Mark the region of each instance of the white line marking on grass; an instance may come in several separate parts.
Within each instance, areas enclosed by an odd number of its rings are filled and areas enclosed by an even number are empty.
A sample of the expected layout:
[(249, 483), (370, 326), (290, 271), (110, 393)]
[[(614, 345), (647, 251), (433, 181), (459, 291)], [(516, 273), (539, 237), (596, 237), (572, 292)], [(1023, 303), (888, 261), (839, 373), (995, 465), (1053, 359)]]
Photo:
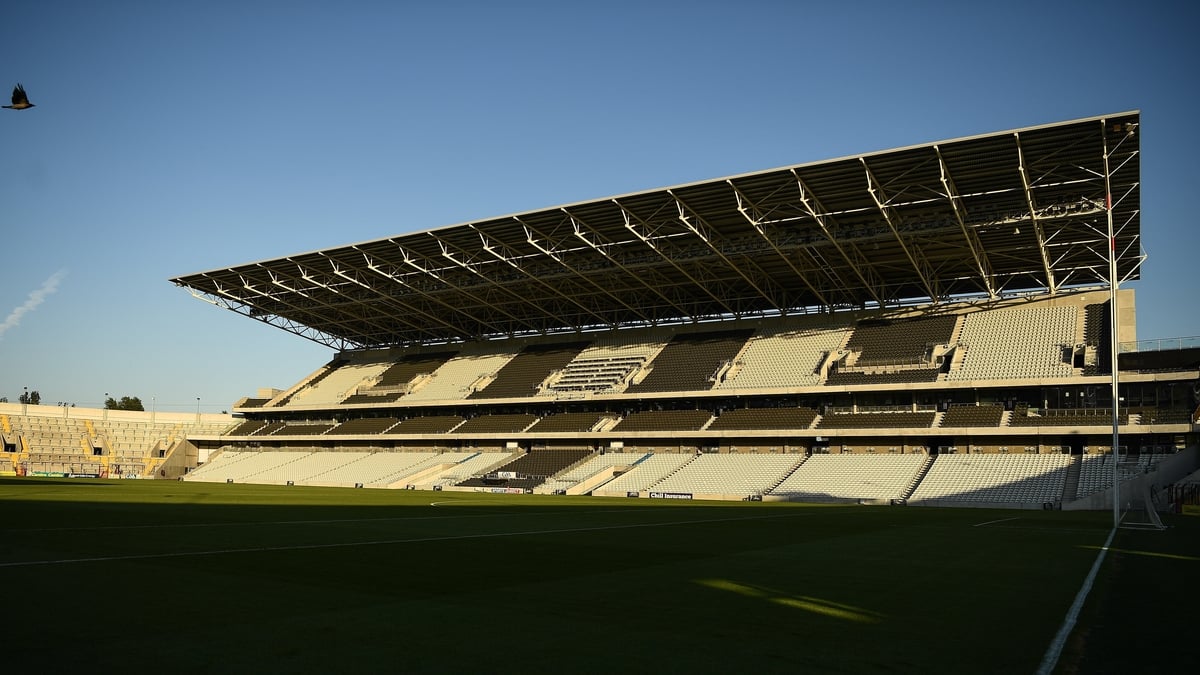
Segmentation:
[[(197, 523), (176, 523), (123, 525), (75, 526), (40, 528), (0, 529), (0, 534), (48, 532), (130, 530), (170, 528), (169, 529), (256, 526), (303, 525), (354, 523), (372, 523), (450, 519), (467, 519), (508, 517), (512, 515), (508, 513), (485, 513), (448, 516), (411, 516), (380, 518), (361, 518), (315, 519), (268, 521), (240, 521)], [(633, 509), (601, 509), (586, 511), (572, 511), (572, 515), (579, 513), (586, 515), (619, 512), (649, 511), (654, 509)], [(545, 510), (541, 511), (532, 510), (521, 512), (526, 516), (556, 515), (562, 511)]]
[(1093, 565), (1068, 612), (1058, 632), (1047, 650), (1037, 671), (1037, 675), (1049, 675), (1054, 671), (1066, 642), (1076, 623), (1084, 603), (1093, 585), (1096, 576), (1109, 549), (1117, 528), (1113, 528), (1110, 532), (1107, 539), (1101, 548)]
[(1003, 529), (1016, 530), (1024, 532), (1042, 532), (1065, 533), (1092, 533), (1096, 532), (1096, 528), (1074, 527), (1033, 526), (991, 525), (989, 529)]
[(0, 568), (28, 567), (93, 562), (106, 562), (189, 557), (243, 553), (255, 553), (326, 549), (436, 542), (582, 532), (676, 526), (681, 525), (768, 519), (790, 517), (803, 514), (798, 513), (706, 519), (673, 521), (658, 523), (637, 523), (633, 524), (503, 532), (463, 535), (420, 537), (413, 538), (318, 544), (310, 544), (196, 551), (139, 554), (8, 562), (0, 563)]
[(0, 531), (6, 533), (57, 532), (68, 531), (94, 531), (156, 529), (167, 528), (174, 529), (193, 528), (259, 526), (303, 525), (324, 524), (388, 522), (416, 520), (432, 520), (440, 518), (470, 518), (485, 517), (481, 515), (464, 515), (462, 516), (426, 516), (383, 518), (308, 519), (304, 520), (264, 521), (233, 521), (227, 522), (125, 525), (91, 526), (74, 526), (47, 528), (32, 528), (5, 530)]
[(1016, 520), (1019, 518), (1017, 517), (1011, 517), (1007, 518), (989, 521), (981, 523), (974, 524), (973, 527), (980, 527), (998, 523)]

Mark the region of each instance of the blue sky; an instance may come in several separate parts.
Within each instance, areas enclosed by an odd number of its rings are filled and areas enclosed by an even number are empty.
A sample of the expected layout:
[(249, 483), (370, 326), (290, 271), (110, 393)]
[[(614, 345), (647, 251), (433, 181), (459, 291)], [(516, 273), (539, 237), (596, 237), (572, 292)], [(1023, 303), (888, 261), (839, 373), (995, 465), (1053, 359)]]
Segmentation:
[(1139, 338), (1200, 336), (1196, 266), (1200, 235), (1187, 200), (1195, 193), (1200, 143), (1196, 125), (1199, 9), (1182, 2), (816, 3), (751, 0), (716, 2), (76, 2), (8, 0), (0, 9), (0, 88), (23, 82), (36, 109), (0, 114), (0, 394), (14, 401), (27, 386), (46, 401), (98, 407), (105, 395), (138, 397), (160, 410), (221, 410), (263, 386), (289, 386), (333, 356), (326, 347), (199, 301), (167, 281), (173, 276), (520, 211), (800, 163), (1134, 109), (1142, 110), (1143, 245), (1149, 257), (1137, 284)]

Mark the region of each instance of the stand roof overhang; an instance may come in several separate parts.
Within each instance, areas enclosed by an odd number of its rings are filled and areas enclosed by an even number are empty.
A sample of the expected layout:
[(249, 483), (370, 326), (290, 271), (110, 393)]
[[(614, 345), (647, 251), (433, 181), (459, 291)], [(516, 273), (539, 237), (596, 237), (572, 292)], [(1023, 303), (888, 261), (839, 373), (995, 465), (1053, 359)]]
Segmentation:
[(520, 213), (172, 278), (198, 298), (338, 349), (409, 345), (856, 308), (1033, 292), (1057, 293), (1070, 288), (1108, 283), (1111, 222), (1119, 280), (1136, 279), (1141, 258), (1139, 112), (1133, 111), (775, 169)]

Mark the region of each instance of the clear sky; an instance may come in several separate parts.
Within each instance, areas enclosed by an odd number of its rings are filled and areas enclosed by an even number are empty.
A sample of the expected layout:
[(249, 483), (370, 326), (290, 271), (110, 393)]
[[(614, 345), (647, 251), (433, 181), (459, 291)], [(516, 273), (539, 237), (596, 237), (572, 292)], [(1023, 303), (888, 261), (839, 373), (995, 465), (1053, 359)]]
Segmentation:
[(0, 112), (0, 394), (15, 402), (24, 387), (41, 392), (43, 402), (99, 406), (105, 396), (136, 396), (160, 410), (221, 411), (263, 386), (288, 387), (333, 356), (326, 347), (195, 299), (167, 281), (173, 276), (538, 208), (776, 167), (1135, 109), (1142, 110), (1142, 232), (1147, 261), (1137, 288), (1139, 338), (1200, 336), (1199, 233), (1191, 207), (1199, 172), (1197, 4), (1178, 2), (794, 2), (757, 0), (664, 2), (265, 2), (90, 2), (6, 0), (0, 7), (0, 89), (23, 83), (36, 109)]

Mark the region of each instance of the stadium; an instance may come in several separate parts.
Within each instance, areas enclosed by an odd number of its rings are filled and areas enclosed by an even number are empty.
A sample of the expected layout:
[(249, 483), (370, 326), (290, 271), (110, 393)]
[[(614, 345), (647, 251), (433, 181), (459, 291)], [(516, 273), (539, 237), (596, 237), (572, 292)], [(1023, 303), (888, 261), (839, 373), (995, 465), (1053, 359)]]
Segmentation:
[[(654, 610), (708, 622), (727, 639), (748, 640), (765, 651), (740, 665), (768, 670), (781, 665), (760, 631), (782, 606), (859, 626), (884, 622), (867, 597), (837, 601), (771, 590), (788, 583), (770, 576), (742, 585), (717, 574), (697, 583), (722, 597), (771, 605), (742, 635), (699, 607), (655, 595), (658, 578), (625, 575), (617, 534), (665, 524), (618, 520), (642, 507), (667, 523), (738, 523), (712, 535), (747, 556), (737, 539), (780, 535), (771, 519), (839, 513), (844, 531), (1025, 523), (984, 544), (987, 557), (1011, 548), (1014, 564), (1045, 572), (1036, 590), (1069, 604), (1109, 509), (1150, 528), (1197, 498), (1200, 426), (1200, 339), (1137, 339), (1135, 290), (1141, 263), (1140, 114), (1132, 111), (787, 167), (559, 206), (179, 276), (170, 281), (204, 301), (332, 348), (332, 359), (300, 369), (291, 388), (263, 390), (233, 403), (231, 415), (84, 410), (14, 403), (0, 405), (0, 473), (14, 481), (67, 478), (142, 478), (188, 495), (224, 493), (267, 512), (302, 503), (321, 512), (314, 522), (387, 520), (394, 504), (449, 504), (482, 518), (544, 508), (552, 515), (510, 530), (407, 534), (403, 542), (453, 540), (462, 559), (428, 575), (443, 584), (500, 556), (531, 557), (498, 545), (484, 558), (469, 548), (474, 538), (553, 533), (591, 539), (563, 549), (537, 548), (536, 576), (572, 563), (582, 546), (611, 577), (586, 595), (589, 606), (610, 622), (644, 594)], [(795, 555), (823, 575), (845, 564), (844, 589), (864, 580), (871, 555), (901, 571), (927, 537)], [(316, 544), (273, 534), (198, 542), (195, 556), (242, 549), (258, 558), (313, 549), (327, 557), (358, 540), (341, 531)], [(490, 634), (468, 652), (545, 665), (556, 662), (496, 627), (440, 608), (436, 618)], [(900, 671), (978, 672), (979, 641), (936, 655), (913, 656)], [(1037, 617), (996, 609), (998, 619), (1020, 625), (1021, 645), (1045, 644), (1062, 614), (1056, 605)], [(921, 626), (985, 620), (939, 595)], [(703, 542), (664, 536), (673, 566), (707, 556)], [(544, 612), (544, 601), (499, 594), (474, 607)], [(1042, 654), (1025, 651), (1015, 660), (998, 659), (994, 672), (1033, 668)], [(1029, 560), (1065, 538), (1062, 570)], [(43, 543), (0, 565), (30, 574)], [(977, 567), (996, 587), (985, 605), (1017, 592)], [(913, 633), (878, 637), (893, 655)], [(841, 656), (814, 652), (808, 664), (827, 669)], [(458, 648), (441, 633), (429, 646), (444, 656)], [(699, 663), (734, 665), (694, 645)], [(579, 599), (578, 587), (549, 586), (540, 590)], [(271, 522), (309, 522), (311, 516), (290, 512)], [(574, 614), (562, 628), (597, 629)], [(255, 647), (246, 643), (226, 656), (249, 659)], [(891, 615), (921, 600), (899, 595)], [(851, 663), (850, 672), (881, 667), (868, 659)], [(178, 510), (181, 524), (212, 518)], [(274, 560), (288, 579), (305, 573)], [(138, 565), (167, 553), (134, 553)], [(423, 653), (419, 667), (434, 668), (439, 660)], [(657, 529), (634, 547), (653, 548)], [(674, 669), (639, 661), (638, 671)]]
[(1108, 217), (1113, 219), (1116, 280), (1136, 280), (1140, 261), (1139, 115), (1128, 113), (780, 169), (547, 209), (178, 277), (172, 281), (212, 303), (330, 346), (338, 355), (285, 391), (267, 391), (233, 406), (244, 422), (215, 436), (196, 435), (159, 469), (192, 480), (727, 499), (840, 500), (1047, 507), (1102, 507), (1112, 468), (1111, 346), (1119, 344), (1121, 463), (1170, 472), (1169, 483), (1195, 468), (1194, 444), (1200, 345), (1169, 343), (1151, 353), (1124, 349), (1137, 344), (1133, 290), (1119, 290), (1114, 324), (1109, 287)]
[(1200, 346), (1188, 338), (1137, 342), (1133, 289), (1119, 285), (1139, 278), (1140, 255), (1139, 113), (1131, 112), (814, 163), (572, 204), (173, 278), (201, 299), (330, 347), (337, 355), (286, 390), (265, 390), (233, 404), (234, 417), (178, 414), (117, 420), (118, 411), (7, 415), (0, 470), (23, 475), (117, 475), (221, 482), (656, 497), (1098, 509), (1111, 502), (1114, 432), (1119, 431), (1118, 472), (1130, 480), (1152, 471), (1160, 488), (1194, 471)]

